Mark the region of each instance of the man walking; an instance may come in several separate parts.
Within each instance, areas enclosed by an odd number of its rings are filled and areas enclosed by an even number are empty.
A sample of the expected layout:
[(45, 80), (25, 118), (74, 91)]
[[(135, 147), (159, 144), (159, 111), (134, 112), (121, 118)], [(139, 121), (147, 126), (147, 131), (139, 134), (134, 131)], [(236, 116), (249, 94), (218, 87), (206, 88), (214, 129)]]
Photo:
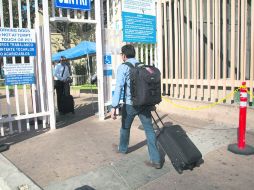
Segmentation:
[[(164, 160), (162, 160), (156, 143), (156, 136), (153, 128), (151, 116), (151, 111), (149, 107), (143, 106), (132, 106), (130, 87), (130, 70), (129, 66), (125, 65), (126, 64), (122, 64), (118, 67), (116, 81), (116, 85), (114, 95), (112, 101), (111, 118), (116, 120), (116, 109), (118, 106), (120, 100), (121, 94), (122, 89), (124, 88), (125, 95), (124, 100), (124, 104), (122, 110), (122, 125), (120, 131), (120, 142), (118, 148), (118, 152), (126, 154), (128, 152), (128, 148), (130, 135), (130, 131), (132, 123), (137, 114), (144, 128), (147, 140), (148, 152), (149, 152), (150, 162), (148, 165), (153, 167), (159, 169), (163, 166)], [(133, 46), (128, 44), (121, 47), (121, 54), (123, 62), (129, 62), (134, 66), (139, 63), (135, 58), (135, 50)]]

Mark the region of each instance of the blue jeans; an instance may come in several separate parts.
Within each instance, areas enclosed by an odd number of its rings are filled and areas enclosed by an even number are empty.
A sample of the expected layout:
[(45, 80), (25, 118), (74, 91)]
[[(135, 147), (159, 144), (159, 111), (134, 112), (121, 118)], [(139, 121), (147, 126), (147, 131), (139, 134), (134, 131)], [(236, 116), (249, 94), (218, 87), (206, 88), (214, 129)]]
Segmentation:
[(130, 129), (133, 121), (136, 115), (138, 115), (141, 122), (144, 128), (147, 140), (147, 144), (150, 158), (151, 161), (155, 163), (159, 163), (161, 161), (160, 154), (158, 148), (156, 144), (156, 136), (153, 128), (151, 115), (151, 111), (145, 107), (134, 107), (131, 105), (125, 104), (123, 105), (122, 114), (122, 126), (120, 130), (120, 138), (119, 151), (123, 153), (126, 153), (128, 149), (130, 134)]

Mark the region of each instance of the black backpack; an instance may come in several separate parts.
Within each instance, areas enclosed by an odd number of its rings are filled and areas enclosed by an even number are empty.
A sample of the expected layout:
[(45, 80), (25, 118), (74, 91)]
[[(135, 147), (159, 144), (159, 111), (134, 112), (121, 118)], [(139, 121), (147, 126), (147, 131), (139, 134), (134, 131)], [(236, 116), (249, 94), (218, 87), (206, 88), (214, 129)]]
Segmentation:
[(134, 67), (130, 62), (128, 62), (122, 63), (130, 67), (130, 87), (131, 99), (134, 107), (135, 106), (153, 106), (161, 102), (161, 74), (158, 68), (149, 65), (145, 65), (141, 63), (136, 63)]

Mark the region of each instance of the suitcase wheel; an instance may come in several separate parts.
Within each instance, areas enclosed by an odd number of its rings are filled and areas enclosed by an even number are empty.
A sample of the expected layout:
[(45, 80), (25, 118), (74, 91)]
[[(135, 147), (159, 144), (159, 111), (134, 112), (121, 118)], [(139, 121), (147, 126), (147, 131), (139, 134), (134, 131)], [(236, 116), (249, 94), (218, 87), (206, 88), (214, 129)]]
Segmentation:
[(172, 163), (172, 164), (176, 171), (180, 174), (184, 173), (183, 172), (183, 170), (182, 166), (173, 162)]
[(184, 173), (183, 172), (182, 168), (178, 167), (176, 167), (176, 171), (180, 174)]

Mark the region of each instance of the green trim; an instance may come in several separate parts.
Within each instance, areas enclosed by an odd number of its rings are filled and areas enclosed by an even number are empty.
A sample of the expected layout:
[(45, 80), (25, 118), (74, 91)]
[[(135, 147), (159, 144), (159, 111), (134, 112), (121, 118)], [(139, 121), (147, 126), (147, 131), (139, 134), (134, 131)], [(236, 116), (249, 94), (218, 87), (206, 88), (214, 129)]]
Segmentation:
[(87, 84), (83, 84), (85, 85), (75, 86), (71, 86), (71, 89), (77, 90), (90, 89), (97, 89), (97, 86), (95, 85)]

